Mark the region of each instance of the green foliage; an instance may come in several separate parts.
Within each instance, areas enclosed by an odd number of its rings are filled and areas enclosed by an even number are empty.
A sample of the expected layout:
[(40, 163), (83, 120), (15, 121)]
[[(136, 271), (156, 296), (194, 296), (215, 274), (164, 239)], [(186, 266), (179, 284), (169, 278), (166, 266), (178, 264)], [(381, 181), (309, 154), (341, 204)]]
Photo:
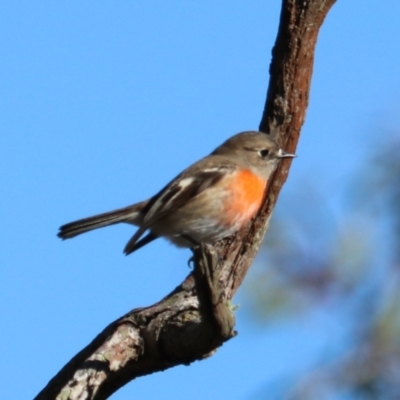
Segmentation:
[[(327, 213), (329, 208), (321, 196), (315, 196), (315, 191), (306, 184), (298, 190), (310, 194), (299, 201), (299, 196), (293, 196), (298, 204), (282, 204), (286, 214), (276, 214), (254, 271), (247, 284), (247, 293), (252, 305), (251, 311), (260, 323), (288, 321), (301, 315), (304, 319), (317, 309), (326, 309), (328, 313), (334, 311), (347, 333), (347, 339), (339, 352), (333, 352), (335, 357), (321, 357), (322, 361), (303, 376), (281, 378), (285, 381), (282, 399), (293, 400), (356, 399), (400, 399), (400, 187), (400, 141), (397, 137), (387, 141), (368, 158), (363, 170), (352, 184), (353, 192), (348, 194), (357, 200), (350, 209), (340, 206), (341, 213)], [(332, 348), (337, 347), (337, 343), (331, 343)], [(343, 204), (348, 203), (348, 199), (344, 199)]]

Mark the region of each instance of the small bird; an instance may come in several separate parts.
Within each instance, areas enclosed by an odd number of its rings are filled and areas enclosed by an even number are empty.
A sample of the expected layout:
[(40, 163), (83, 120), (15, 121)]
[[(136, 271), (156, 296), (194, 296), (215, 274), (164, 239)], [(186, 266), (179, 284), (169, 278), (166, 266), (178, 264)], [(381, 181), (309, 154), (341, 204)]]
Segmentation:
[(267, 183), (276, 167), (280, 159), (296, 157), (284, 151), (265, 133), (250, 131), (234, 135), (217, 148), (209, 155), (187, 168), (150, 199), (123, 208), (82, 219), (61, 226), (58, 236), (64, 240), (95, 229), (119, 223), (126, 223), (138, 226), (137, 231), (125, 246), (124, 253), (128, 255), (159, 237), (165, 237), (179, 247), (192, 247), (200, 243), (212, 244), (234, 233), (247, 224), (257, 213), (262, 203)]

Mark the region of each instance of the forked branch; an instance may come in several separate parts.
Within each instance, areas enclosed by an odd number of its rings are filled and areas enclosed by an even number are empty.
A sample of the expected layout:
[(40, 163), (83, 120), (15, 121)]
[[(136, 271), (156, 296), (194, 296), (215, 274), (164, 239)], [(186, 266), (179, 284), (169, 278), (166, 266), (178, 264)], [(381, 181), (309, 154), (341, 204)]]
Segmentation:
[[(290, 160), (282, 161), (268, 185), (264, 204), (257, 217), (251, 224), (236, 235), (219, 243), (213, 248), (202, 246), (194, 250), (194, 270), (181, 285), (158, 303), (148, 307), (133, 310), (108, 326), (85, 348), (69, 361), (38, 395), (35, 400), (72, 399), (105, 399), (129, 381), (141, 376), (163, 370), (181, 364), (187, 364), (208, 357), (227, 340), (234, 336), (234, 317), (229, 303), (242, 282), (262, 240), (279, 193), (288, 173)], [(317, 35), (328, 12), (335, 0), (283, 0), (278, 33), (272, 53), (269, 87), (264, 111), (260, 125), (260, 130), (271, 134), (286, 151), (294, 152), (307, 109)]]

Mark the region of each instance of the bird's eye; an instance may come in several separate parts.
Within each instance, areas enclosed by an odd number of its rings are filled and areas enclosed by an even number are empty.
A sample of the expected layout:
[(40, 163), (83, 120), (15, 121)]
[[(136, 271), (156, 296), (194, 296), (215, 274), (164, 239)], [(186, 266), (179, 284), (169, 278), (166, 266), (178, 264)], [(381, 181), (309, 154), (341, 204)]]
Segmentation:
[(270, 150), (266, 149), (262, 149), (264, 150), (259, 150), (258, 153), (261, 158), (264, 158), (268, 156), (270, 152)]

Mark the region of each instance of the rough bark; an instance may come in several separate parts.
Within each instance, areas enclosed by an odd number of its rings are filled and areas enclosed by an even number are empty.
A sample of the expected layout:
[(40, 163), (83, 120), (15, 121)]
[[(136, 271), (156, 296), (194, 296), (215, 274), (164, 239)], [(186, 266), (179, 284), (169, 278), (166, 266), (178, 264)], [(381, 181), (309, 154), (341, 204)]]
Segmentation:
[[(286, 179), (291, 160), (284, 160), (280, 164), (268, 186), (264, 203), (256, 219), (234, 237), (229, 238), (213, 247), (202, 246), (194, 250), (194, 270), (181, 285), (158, 303), (148, 307), (135, 309), (106, 327), (94, 340), (67, 363), (37, 396), (36, 400), (106, 399), (126, 383), (140, 376), (160, 371), (181, 364), (187, 364), (210, 356), (226, 341), (235, 336), (234, 325), (235, 321), (230, 302), (241, 283), (259, 247), (281, 188)], [(283, 0), (278, 33), (272, 53), (272, 61), (270, 67), (270, 80), (265, 107), (259, 130), (270, 133), (286, 151), (294, 152), (307, 109), (317, 35), (325, 17), (336, 0)]]

